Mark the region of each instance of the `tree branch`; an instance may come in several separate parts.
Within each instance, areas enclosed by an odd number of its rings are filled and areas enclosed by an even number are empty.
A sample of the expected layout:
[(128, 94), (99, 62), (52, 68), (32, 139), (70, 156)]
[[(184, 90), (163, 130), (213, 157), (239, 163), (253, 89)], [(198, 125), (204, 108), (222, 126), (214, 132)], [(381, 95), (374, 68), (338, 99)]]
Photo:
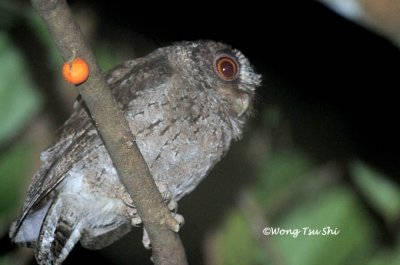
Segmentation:
[(83, 58), (90, 65), (90, 74), (87, 81), (77, 87), (87, 106), (116, 168), (121, 181), (129, 193), (145, 226), (152, 244), (153, 252), (153, 261), (158, 265), (187, 264), (184, 249), (177, 233), (173, 232), (178, 230), (178, 224), (169, 211), (164, 205), (162, 197), (157, 188), (146, 163), (141, 154), (136, 144), (135, 139), (122, 113), (118, 108), (116, 103), (91, 50), (85, 43), (82, 33), (73, 18), (69, 8), (65, 0), (31, 0), (32, 5), (44, 20), (65, 62), (78, 57)]

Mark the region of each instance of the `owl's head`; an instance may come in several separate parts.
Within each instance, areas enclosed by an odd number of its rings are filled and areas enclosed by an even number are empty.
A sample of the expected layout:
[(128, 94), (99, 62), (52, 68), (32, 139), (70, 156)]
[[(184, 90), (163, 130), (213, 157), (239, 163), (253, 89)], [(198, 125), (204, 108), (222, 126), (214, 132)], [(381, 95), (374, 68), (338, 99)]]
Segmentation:
[(251, 113), (255, 90), (261, 83), (261, 76), (255, 72), (248, 59), (239, 51), (225, 44), (212, 41), (199, 41), (195, 42), (184, 42), (174, 45), (175, 51), (170, 58), (176, 63), (175, 67), (180, 68), (180, 72), (184, 76), (185, 80), (191, 80), (191, 85), (202, 92), (207, 93), (209, 101), (214, 101), (219, 110), (224, 111), (230, 119), (234, 122), (233, 126), (238, 126), (238, 131), (250, 113)]

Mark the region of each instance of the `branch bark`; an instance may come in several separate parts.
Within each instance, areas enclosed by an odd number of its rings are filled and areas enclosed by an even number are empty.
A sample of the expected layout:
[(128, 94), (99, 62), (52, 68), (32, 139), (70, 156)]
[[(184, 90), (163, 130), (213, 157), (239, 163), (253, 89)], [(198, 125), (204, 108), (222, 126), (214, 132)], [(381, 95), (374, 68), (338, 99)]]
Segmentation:
[(90, 74), (88, 80), (77, 87), (88, 108), (113, 162), (121, 181), (129, 193), (135, 205), (147, 231), (152, 244), (154, 263), (158, 265), (187, 264), (183, 246), (176, 231), (180, 228), (178, 224), (164, 204), (162, 197), (136, 144), (135, 140), (123, 115), (116, 103), (91, 50), (85, 43), (82, 33), (73, 18), (70, 10), (65, 0), (31, 0), (32, 5), (43, 19), (54, 39), (64, 61), (70, 61), (75, 58), (79, 57), (87, 61), (90, 67)]

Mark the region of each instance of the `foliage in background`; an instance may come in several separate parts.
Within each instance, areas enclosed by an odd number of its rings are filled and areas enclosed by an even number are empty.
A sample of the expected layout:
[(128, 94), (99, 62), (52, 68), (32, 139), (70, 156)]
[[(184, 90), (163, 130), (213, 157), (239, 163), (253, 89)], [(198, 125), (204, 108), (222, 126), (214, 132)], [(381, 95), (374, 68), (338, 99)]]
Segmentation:
[(19, 131), (38, 110), (40, 106), (40, 97), (37, 92), (33, 88), (25, 67), (25, 63), (19, 51), (15, 48), (5, 32), (0, 32), (0, 108), (0, 143), (11, 137), (14, 133)]
[[(300, 264), (315, 265), (323, 264), (332, 265), (350, 264), (383, 265), (400, 264), (400, 235), (394, 235), (398, 243), (392, 248), (381, 245), (377, 239), (379, 234), (369, 214), (354, 192), (342, 179), (343, 173), (337, 163), (318, 164), (311, 158), (299, 150), (292, 148), (283, 148), (273, 152), (261, 164), (256, 182), (245, 192), (241, 201), (230, 213), (217, 233), (217, 242), (219, 257), (213, 259), (220, 260), (225, 265), (257, 264), (274, 265), (296, 265)], [(350, 176), (374, 208), (384, 216), (386, 222), (394, 226), (400, 219), (400, 190), (398, 185), (382, 174), (359, 160), (350, 162)], [(275, 234), (262, 234), (265, 228), (275, 229)], [(271, 111), (263, 114), (270, 115)], [(284, 230), (279, 233), (276, 229)]]
[(32, 153), (32, 145), (22, 137), (29, 125), (31, 121), (39, 111), (42, 105), (42, 98), (35, 88), (28, 72), (26, 62), (21, 52), (14, 44), (7, 31), (10, 28), (16, 23), (20, 17), (13, 15), (13, 10), (7, 9), (7, 2), (0, 3), (0, 68), (0, 237), (8, 233), (10, 221), (14, 214), (18, 211), (20, 203), (25, 192), (21, 187), (21, 183), (25, 183), (27, 178), (27, 170)]
[[(49, 61), (43, 61), (43, 67), (46, 63), (56, 70), (61, 68), (61, 58), (46, 28), (34, 11), (18, 2), (14, 4), (9, 1), (1, 1), (0, 6), (0, 121), (0, 238), (4, 236), (8, 231), (9, 222), (20, 208), (25, 192), (25, 186), (20, 183), (26, 183), (31, 177), (29, 161), (33, 156), (33, 146), (24, 137), (29, 134), (29, 127), (39, 114), (44, 104), (43, 96), (35, 86), (25, 57), (20, 49), (13, 41), (11, 33), (14, 27), (23, 25), (29, 29), (46, 50)], [(122, 61), (116, 50), (107, 49), (103, 42), (98, 42), (95, 50), (100, 62), (104, 69), (108, 69), (116, 65), (118, 61)], [(59, 78), (59, 71), (55, 70), (54, 74)]]

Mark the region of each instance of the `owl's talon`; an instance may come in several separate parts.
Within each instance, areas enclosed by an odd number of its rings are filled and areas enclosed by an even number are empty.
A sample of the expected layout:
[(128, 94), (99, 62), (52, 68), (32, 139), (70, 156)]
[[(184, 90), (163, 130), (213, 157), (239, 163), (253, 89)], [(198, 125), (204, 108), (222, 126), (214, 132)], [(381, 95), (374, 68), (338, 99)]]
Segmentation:
[(134, 217), (131, 219), (131, 224), (136, 227), (140, 225), (141, 223), (142, 225), (142, 221), (140, 217), (138, 216)]
[(169, 218), (167, 222), (166, 220), (165, 226), (166, 224), (167, 228), (177, 233), (178, 233), (180, 229), (180, 225), (178, 221), (175, 219)]
[[(173, 214), (174, 219), (167, 219), (169, 220), (173, 220), (172, 222), (168, 222), (167, 220), (166, 224), (168, 228), (175, 232), (179, 232), (180, 227), (184, 224), (184, 219), (182, 215), (178, 214)], [(149, 238), (148, 234), (145, 228), (143, 226), (143, 235), (142, 240), (143, 246), (147, 249), (151, 249), (151, 242)]]
[(156, 181), (156, 184), (164, 202), (169, 202), (171, 199), (171, 194), (166, 183), (162, 181)]
[(143, 235), (142, 240), (143, 246), (147, 249), (151, 249), (151, 243), (147, 232), (145, 228), (143, 228)]
[(135, 208), (135, 205), (133, 203), (132, 199), (131, 199), (129, 194), (125, 191), (124, 190), (124, 195), (122, 196), (122, 200), (124, 203), (126, 205), (131, 208)]
[(129, 217), (134, 218), (138, 217), (137, 210), (136, 208), (128, 208), (127, 211)]
[(184, 225), (185, 221), (183, 216), (179, 214), (175, 214), (174, 217), (177, 222), (178, 222), (180, 228), (181, 227)]
[(176, 213), (177, 209), (178, 209), (178, 205), (177, 201), (174, 200), (170, 200), (167, 205), (168, 208), (171, 212)]
[(182, 215), (173, 213), (172, 216), (174, 217), (173, 219), (171, 218), (167, 219), (166, 224), (166, 225), (168, 228), (169, 229), (177, 233), (178, 233), (181, 227), (183, 226), (184, 222), (184, 218)]

